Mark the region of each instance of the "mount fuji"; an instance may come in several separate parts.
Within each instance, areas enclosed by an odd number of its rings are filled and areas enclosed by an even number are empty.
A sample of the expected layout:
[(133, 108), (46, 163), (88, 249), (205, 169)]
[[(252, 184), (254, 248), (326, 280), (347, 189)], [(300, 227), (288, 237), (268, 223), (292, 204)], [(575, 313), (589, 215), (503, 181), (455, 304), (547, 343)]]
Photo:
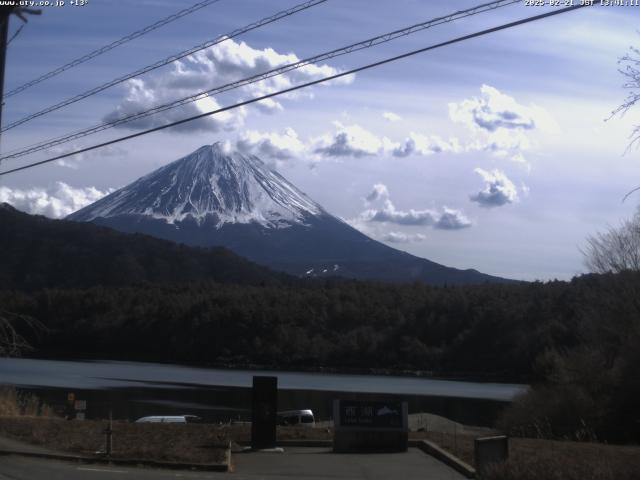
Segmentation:
[(430, 284), (464, 284), (509, 281), (472, 270), (454, 269), (392, 248), (368, 237), (328, 212), (279, 174), (267, 166), (256, 156), (227, 151), (218, 143), (200, 148), (191, 154), (160, 168), (67, 217), (68, 220), (95, 223), (128, 233), (142, 233), (193, 246), (223, 246), (257, 263), (299, 276), (337, 276), (395, 282), (421, 281)]

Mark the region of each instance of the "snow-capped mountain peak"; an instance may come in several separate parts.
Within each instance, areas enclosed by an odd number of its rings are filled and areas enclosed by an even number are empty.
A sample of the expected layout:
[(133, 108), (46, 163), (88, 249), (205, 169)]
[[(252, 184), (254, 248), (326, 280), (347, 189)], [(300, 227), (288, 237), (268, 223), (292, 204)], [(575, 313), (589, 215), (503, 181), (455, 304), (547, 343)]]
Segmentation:
[(254, 262), (298, 276), (314, 277), (335, 276), (396, 282), (421, 281), (431, 284), (463, 284), (505, 280), (472, 270), (457, 270), (394, 249), (370, 238), (328, 212), (255, 156), (226, 151), (220, 143), (202, 147), (194, 152), (143, 177), (69, 216), (68, 220), (87, 221), (128, 233), (140, 233), (187, 245), (207, 248), (224, 247)]
[(212, 219), (218, 228), (227, 223), (256, 223), (268, 228), (283, 228), (296, 224), (304, 224), (307, 217), (323, 214), (325, 210), (280, 175), (262, 162), (258, 157), (237, 152), (227, 152), (219, 142), (203, 147), (184, 157), (162, 167), (69, 216), (71, 220), (84, 221), (126, 215), (141, 215), (162, 220), (172, 224), (191, 218), (199, 223)]

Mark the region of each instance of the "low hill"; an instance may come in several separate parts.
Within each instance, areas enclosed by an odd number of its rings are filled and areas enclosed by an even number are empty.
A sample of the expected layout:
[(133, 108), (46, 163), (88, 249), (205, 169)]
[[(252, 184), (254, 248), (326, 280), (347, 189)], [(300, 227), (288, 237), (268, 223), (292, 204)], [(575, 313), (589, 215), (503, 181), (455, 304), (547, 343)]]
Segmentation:
[(0, 204), (0, 289), (33, 290), (52, 287), (69, 288), (100, 286), (121, 286), (145, 282), (166, 283), (205, 281), (253, 285), (286, 283), (291, 279), (283, 274), (275, 273), (240, 257), (225, 248), (219, 247), (209, 249), (189, 247), (139, 234), (126, 234), (92, 224), (50, 219), (21, 212), (6, 204)]

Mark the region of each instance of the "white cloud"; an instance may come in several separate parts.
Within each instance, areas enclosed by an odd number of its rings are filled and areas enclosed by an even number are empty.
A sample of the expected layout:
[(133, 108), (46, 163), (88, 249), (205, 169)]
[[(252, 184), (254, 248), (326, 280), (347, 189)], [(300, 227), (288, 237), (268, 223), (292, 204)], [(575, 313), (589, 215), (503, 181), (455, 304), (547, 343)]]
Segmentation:
[(438, 220), (434, 227), (439, 229), (448, 230), (455, 230), (470, 227), (472, 223), (464, 214), (461, 210), (443, 207), (443, 211), (440, 215)]
[(513, 98), (488, 85), (482, 85), (480, 97), (475, 97), (456, 103), (449, 103), (449, 116), (454, 122), (462, 124), (468, 128), (472, 137), (466, 149), (470, 151), (488, 151), (498, 157), (506, 158), (530, 170), (530, 165), (524, 156), (522, 152), (531, 149), (531, 143), (527, 132), (537, 129), (552, 131), (557, 129), (557, 122), (543, 109), (535, 105), (525, 106), (519, 103)]
[(518, 193), (516, 188), (512, 181), (502, 172), (496, 169), (490, 172), (476, 167), (475, 172), (479, 174), (485, 182), (485, 188), (476, 194), (470, 196), (471, 200), (478, 203), (481, 207), (490, 208), (506, 205), (518, 201)]
[(530, 164), (521, 152), (518, 152), (511, 157), (511, 161), (515, 163), (518, 163), (524, 165), (530, 172)]
[(415, 234), (406, 233), (402, 232), (390, 231), (383, 235), (380, 239), (387, 242), (394, 243), (411, 243), (420, 242), (426, 240), (426, 235), (417, 233)]
[(326, 134), (315, 140), (314, 152), (326, 157), (352, 157), (359, 158), (365, 156), (370, 156), (378, 154), (383, 147), (383, 142), (375, 135), (367, 130), (356, 124), (350, 125), (343, 125), (340, 121), (335, 121), (336, 131), (331, 134)]
[(420, 233), (408, 233), (408, 232), (392, 230), (393, 231), (386, 231), (384, 224), (368, 222), (360, 216), (350, 219), (342, 219), (347, 223), (356, 229), (368, 236), (384, 242), (402, 244), (423, 242), (428, 239), (427, 235)]
[(385, 199), (389, 197), (389, 193), (387, 187), (383, 183), (378, 183), (373, 186), (372, 190), (365, 198), (367, 202), (373, 202), (380, 199)]
[[(471, 138), (463, 143), (457, 137), (451, 137), (447, 140), (439, 136), (412, 132), (401, 142), (378, 136), (358, 124), (344, 124), (339, 121), (334, 121), (335, 131), (321, 136), (312, 143), (311, 151), (322, 157), (352, 157), (357, 158), (385, 154), (400, 158), (416, 155), (427, 156), (446, 152), (451, 153), (486, 151), (497, 157), (506, 158), (530, 170), (530, 165), (523, 152), (532, 148), (527, 132), (541, 126), (548, 128), (556, 125), (551, 117), (541, 108), (533, 105), (527, 107), (518, 103), (511, 97), (502, 93), (493, 87), (482, 85), (481, 96), (449, 104), (450, 117), (454, 122), (463, 124), (470, 130)], [(384, 112), (383, 117), (390, 121), (399, 120), (399, 116), (392, 112)]]
[(421, 210), (411, 209), (407, 211), (397, 210), (391, 200), (387, 199), (381, 209), (370, 209), (363, 212), (364, 218), (371, 222), (376, 222), (391, 223), (400, 225), (415, 226), (432, 226), (437, 222), (438, 216), (437, 212), (429, 209)]
[[(66, 158), (61, 159), (55, 162), (59, 166), (60, 166), (76, 170), (81, 163), (88, 160), (92, 160), (110, 157), (121, 157), (126, 155), (128, 151), (118, 146), (110, 145), (98, 149), (80, 153)], [(71, 144), (71, 146), (55, 146), (47, 150), (48, 154), (52, 156), (59, 156), (83, 148), (82, 145), (75, 144)]]
[(313, 152), (325, 157), (352, 157), (357, 158), (389, 153), (395, 157), (406, 157), (410, 155), (430, 155), (445, 152), (459, 152), (464, 150), (456, 138), (452, 138), (446, 141), (435, 135), (425, 135), (413, 132), (402, 142), (395, 142), (385, 137), (381, 138), (357, 124), (345, 125), (339, 121), (335, 121), (336, 130), (332, 133), (328, 133), (318, 138), (314, 142)]
[(114, 190), (100, 191), (94, 187), (76, 188), (70, 186), (63, 182), (57, 182), (46, 188), (34, 188), (26, 190), (0, 186), (0, 202), (8, 203), (17, 209), (33, 214), (39, 214), (54, 218), (62, 218), (98, 200)]
[[(266, 160), (273, 159), (277, 163), (294, 158), (303, 156), (312, 163), (318, 162), (328, 158), (338, 159), (347, 157), (356, 158), (381, 155), (389, 155), (399, 158), (415, 155), (427, 156), (445, 152), (459, 153), (466, 150), (455, 136), (445, 140), (436, 135), (426, 135), (414, 132), (410, 132), (403, 142), (396, 142), (386, 137), (381, 137), (358, 124), (347, 124), (337, 120), (333, 122), (334, 130), (303, 142), (294, 129), (288, 128), (282, 133), (249, 130), (238, 135), (235, 144), (240, 151), (255, 154)], [(487, 144), (481, 148), (490, 149)]]
[(296, 131), (291, 128), (287, 128), (282, 134), (261, 132), (249, 130), (241, 134), (236, 141), (236, 146), (239, 151), (256, 155), (264, 160), (272, 160), (276, 163), (298, 157), (306, 153), (306, 145), (300, 140)]
[(398, 210), (392, 202), (387, 199), (381, 209), (369, 209), (364, 211), (361, 215), (363, 219), (369, 222), (377, 222), (408, 226), (429, 226), (433, 228), (447, 230), (455, 230), (469, 227), (473, 224), (460, 210), (443, 207), (442, 212), (431, 209), (418, 210), (414, 209), (410, 209), (406, 211)]
[(378, 208), (371, 208), (367, 209), (360, 214), (358, 220), (351, 223), (371, 222), (409, 226), (426, 226), (438, 229), (449, 230), (455, 230), (469, 227), (473, 224), (460, 210), (444, 207), (439, 211), (435, 209), (410, 209), (405, 211), (397, 209), (389, 197), (389, 192), (387, 188), (384, 184), (376, 184), (366, 198), (367, 203), (379, 201), (383, 204)]
[[(271, 48), (259, 49), (251, 47), (244, 42), (237, 43), (232, 38), (196, 53), (185, 58), (174, 62), (170, 71), (163, 70), (145, 77), (129, 80), (125, 85), (125, 96), (114, 110), (104, 117), (104, 121), (108, 122), (190, 95), (220, 86), (288, 64), (298, 62), (299, 58), (294, 53), (282, 54)], [(244, 98), (252, 98), (338, 73), (337, 69), (327, 65), (310, 64), (290, 72), (239, 88), (234, 92)], [(126, 124), (121, 127), (139, 129), (165, 125), (179, 119), (217, 109), (221, 105), (212, 97), (203, 97), (197, 101), (178, 108), (169, 110)], [(201, 130), (211, 132), (234, 130), (242, 126), (247, 113), (243, 107), (186, 123), (174, 128), (185, 131)], [(279, 100), (267, 99), (256, 104), (260, 110), (269, 113), (283, 109)], [(348, 84), (354, 80), (352, 75), (322, 84)], [(289, 94), (279, 97), (291, 99), (309, 97), (309, 91)]]
[(388, 121), (391, 122), (396, 122), (402, 120), (401, 116), (395, 113), (389, 111), (382, 113), (383, 118)]
[(443, 140), (436, 135), (429, 136), (411, 132), (408, 138), (399, 144), (387, 144), (387, 149), (391, 150), (392, 155), (396, 157), (405, 157), (416, 154), (425, 156), (444, 152), (458, 152), (462, 151), (462, 147), (457, 139), (453, 138), (448, 141)]
[(493, 132), (501, 128), (512, 129), (523, 129), (527, 130), (535, 128), (536, 123), (532, 109), (519, 104), (511, 97), (488, 85), (481, 85), (481, 96), (463, 100), (462, 102), (449, 104), (450, 117), (454, 122), (458, 122)]
[(528, 150), (531, 146), (528, 136), (522, 131), (518, 130), (499, 129), (486, 137), (484, 145), (479, 148), (495, 153), (498, 157), (506, 157), (511, 156), (512, 160), (522, 163), (525, 159), (522, 153), (523, 150)]
[[(177, 98), (174, 92), (160, 81), (156, 82), (139, 79), (134, 79), (127, 82), (127, 92), (125, 97), (115, 109), (104, 117), (103, 122), (108, 123), (147, 110), (157, 105), (167, 103)], [(166, 125), (190, 116), (198, 115), (205, 112), (219, 109), (221, 106), (214, 97), (203, 97), (196, 101), (178, 108), (172, 109), (120, 125), (115, 128), (146, 129)], [(173, 128), (179, 131), (204, 131), (209, 132), (232, 131), (242, 126), (246, 116), (246, 108), (241, 107), (232, 111), (223, 112), (179, 125)], [(183, 92), (182, 97), (196, 92)]]

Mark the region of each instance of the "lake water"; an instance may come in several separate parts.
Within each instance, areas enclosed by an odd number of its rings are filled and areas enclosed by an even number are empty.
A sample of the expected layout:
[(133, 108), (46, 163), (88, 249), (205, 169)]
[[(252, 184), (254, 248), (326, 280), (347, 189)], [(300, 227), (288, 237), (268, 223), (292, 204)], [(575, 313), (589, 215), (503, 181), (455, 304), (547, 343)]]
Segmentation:
[(319, 418), (329, 418), (332, 398), (374, 398), (383, 395), (407, 400), (411, 411), (426, 411), (443, 415), (467, 423), (486, 425), (492, 423), (499, 411), (518, 394), (526, 390), (526, 385), (456, 381), (410, 377), (290, 372), (212, 369), (152, 363), (108, 361), (63, 361), (28, 359), (4, 359), (0, 360), (0, 384), (15, 386), (36, 391), (53, 405), (65, 405), (67, 394), (73, 392), (77, 398), (87, 400), (89, 417), (103, 417), (108, 409), (113, 409), (118, 417), (133, 419), (139, 416), (154, 414), (191, 413), (217, 420), (245, 417), (250, 405), (250, 390), (253, 375), (272, 375), (278, 377), (280, 408), (313, 408)]

